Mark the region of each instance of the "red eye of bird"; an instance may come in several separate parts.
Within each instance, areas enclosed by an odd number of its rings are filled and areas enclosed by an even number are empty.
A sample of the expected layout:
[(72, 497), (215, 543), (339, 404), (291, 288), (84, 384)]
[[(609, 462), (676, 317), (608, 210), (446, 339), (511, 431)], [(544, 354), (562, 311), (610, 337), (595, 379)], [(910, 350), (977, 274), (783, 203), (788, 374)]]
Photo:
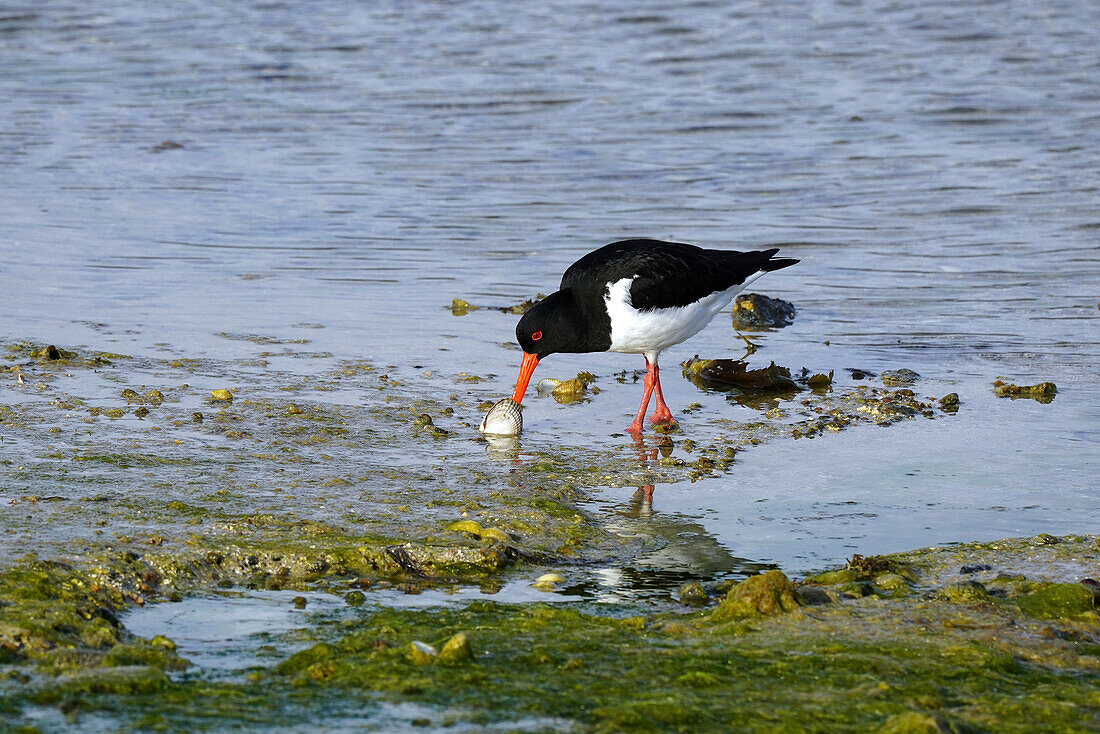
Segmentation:
[(535, 331), (531, 336), (532, 341), (537, 341), (541, 339), (543, 335), (541, 331)]

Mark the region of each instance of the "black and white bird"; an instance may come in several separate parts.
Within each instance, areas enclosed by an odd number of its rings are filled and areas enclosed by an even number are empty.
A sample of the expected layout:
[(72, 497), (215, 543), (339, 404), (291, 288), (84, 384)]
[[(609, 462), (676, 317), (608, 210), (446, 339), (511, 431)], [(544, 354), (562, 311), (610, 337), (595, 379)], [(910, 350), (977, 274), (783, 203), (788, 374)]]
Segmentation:
[(691, 245), (647, 239), (631, 239), (611, 243), (588, 254), (571, 265), (562, 276), (560, 289), (533, 306), (521, 319), (515, 332), (524, 354), (512, 400), (521, 403), (537, 363), (553, 353), (617, 352), (643, 354), (647, 368), (641, 405), (628, 431), (639, 435), (651, 396), (655, 394), (657, 404), (651, 420), (654, 424), (676, 422), (663, 398), (659, 377), (658, 356), (664, 350), (691, 337), (705, 327), (715, 315), (727, 307), (738, 292), (763, 274), (799, 263), (796, 259), (774, 258), (779, 248), (747, 252), (706, 249)]

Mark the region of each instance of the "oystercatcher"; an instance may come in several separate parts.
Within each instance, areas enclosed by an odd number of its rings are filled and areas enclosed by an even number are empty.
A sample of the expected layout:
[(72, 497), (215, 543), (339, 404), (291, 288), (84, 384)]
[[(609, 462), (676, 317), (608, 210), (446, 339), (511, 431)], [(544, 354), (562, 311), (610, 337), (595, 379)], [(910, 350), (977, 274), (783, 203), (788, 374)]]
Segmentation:
[(654, 424), (676, 422), (662, 396), (657, 358), (661, 351), (696, 334), (730, 303), (736, 293), (765, 273), (793, 265), (799, 260), (774, 257), (779, 248), (746, 252), (705, 249), (691, 245), (647, 239), (631, 239), (611, 243), (582, 257), (568, 268), (562, 277), (560, 289), (533, 306), (520, 320), (515, 333), (524, 354), (512, 400), (521, 403), (537, 363), (553, 353), (619, 352), (643, 354), (647, 368), (640, 408), (628, 432), (639, 435), (652, 393), (656, 396), (656, 408), (651, 420)]

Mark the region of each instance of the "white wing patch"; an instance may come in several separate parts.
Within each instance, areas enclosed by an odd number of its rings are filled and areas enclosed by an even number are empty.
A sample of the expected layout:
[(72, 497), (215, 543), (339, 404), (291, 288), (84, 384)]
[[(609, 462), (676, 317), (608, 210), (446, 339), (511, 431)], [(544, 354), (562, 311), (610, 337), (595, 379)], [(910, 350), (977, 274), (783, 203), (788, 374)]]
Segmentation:
[(714, 316), (728, 306), (735, 295), (750, 283), (763, 275), (767, 271), (759, 271), (746, 278), (744, 283), (733, 286), (726, 290), (713, 293), (687, 306), (641, 311), (634, 308), (631, 301), (630, 290), (634, 277), (622, 279), (608, 283), (604, 299), (611, 324), (611, 345), (608, 351), (655, 354), (696, 334), (710, 322)]

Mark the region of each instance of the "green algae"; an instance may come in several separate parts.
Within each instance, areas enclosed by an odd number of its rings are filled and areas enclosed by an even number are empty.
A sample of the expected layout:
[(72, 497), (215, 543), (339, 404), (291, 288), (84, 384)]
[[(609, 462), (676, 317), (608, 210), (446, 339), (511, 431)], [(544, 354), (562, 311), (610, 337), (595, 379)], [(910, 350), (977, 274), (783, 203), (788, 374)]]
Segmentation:
[(1057, 386), (1051, 382), (1044, 382), (1027, 386), (1020, 386), (1013, 384), (1007, 384), (1000, 380), (993, 382), (993, 393), (998, 397), (1007, 397), (1013, 399), (1023, 398), (1032, 399), (1042, 403), (1049, 403), (1053, 401), (1057, 393)]
[[(70, 666), (43, 683), (22, 683), (21, 693), (0, 694), (0, 705), (19, 712), (19, 701), (56, 703), (79, 695), (81, 711), (109, 710), (120, 720), (174, 729), (206, 721), (222, 726), (302, 723), (335, 705), (371, 707), (381, 700), (416, 703), (447, 712), (447, 721), (481, 726), (533, 717), (597, 731), (934, 731), (1032, 731), (1036, 721), (1052, 731), (1089, 731), (1100, 716), (1100, 640), (1092, 624), (1068, 621), (1059, 601), (1074, 584), (1024, 583), (1015, 599), (942, 593), (886, 599), (873, 596), (806, 608), (798, 602), (803, 589), (776, 570), (734, 585), (718, 607), (700, 612), (633, 615), (625, 606), (591, 614), (573, 606), (521, 605), (476, 602), (461, 608), (366, 611), (356, 618), (317, 624), (307, 632), (315, 641), (309, 647), (236, 682), (165, 678), (163, 671), (180, 665), (167, 640), (116, 643), (90, 667)], [(919, 588), (948, 588), (957, 556), (986, 552), (976, 544), (963, 548), (917, 551), (853, 565), (880, 580), (899, 567), (911, 576), (893, 575)], [(1036, 549), (1078, 555), (1094, 546), (1091, 538), (1041, 545), (1025, 539), (1000, 544), (1018, 554)], [(84, 594), (80, 584), (56, 584), (73, 571), (48, 564), (39, 568), (38, 593)], [(1057, 607), (1060, 627), (1052, 632), (1044, 614), (1018, 617), (1024, 606)], [(833, 580), (858, 584), (851, 566)], [(1069, 610), (1089, 609), (1082, 596)]]
[[(1083, 712), (1096, 716), (1100, 702), (1082, 675), (1096, 683), (1095, 665), (1063, 669), (1022, 662), (1012, 653), (930, 636), (905, 621), (876, 636), (838, 612), (822, 621), (784, 614), (782, 627), (761, 618), (737, 637), (715, 636), (692, 622), (669, 634), (667, 620), (606, 617), (558, 607), (529, 607), (476, 603), (462, 610), (382, 611), (363, 619), (361, 629), (293, 655), (265, 676), (269, 682), (312, 690), (374, 691), (387, 697), (465, 710), (469, 720), (484, 723), (516, 715), (557, 716), (595, 730), (659, 730), (830, 731), (874, 728), (911, 712), (914, 704), (962, 729), (996, 724), (997, 731), (1027, 731), (1036, 720), (1067, 731), (1087, 731)], [(434, 647), (467, 630), (475, 656), (464, 667), (414, 666), (404, 650), (415, 640)], [(1050, 697), (1037, 699), (1023, 692), (1042, 689)], [(1068, 702), (1085, 708), (1070, 712)]]
[(1096, 618), (1095, 611), (1098, 607), (1098, 594), (1096, 589), (1082, 584), (1052, 583), (1043, 586), (1020, 597), (1015, 601), (1022, 611), (1032, 616), (1047, 619), (1072, 618), (1090, 614), (1089, 621), (1100, 624), (1100, 618)]
[[(767, 420), (729, 427), (728, 436), (662, 443), (662, 462), (634, 460), (634, 449), (578, 451), (576, 447), (530, 443), (498, 468), (461, 458), (476, 441), (437, 442), (408, 430), (418, 414), (460, 438), (484, 394), (475, 382), (449, 381), (466, 393), (451, 400), (429, 399), (368, 363), (347, 363), (302, 380), (270, 372), (268, 393), (234, 376), (241, 365), (184, 359), (151, 363), (129, 357), (118, 367), (97, 356), (48, 359), (27, 366), (27, 377), (59, 385), (63, 370), (98, 369), (107, 386), (100, 394), (50, 389), (40, 402), (0, 408), (0, 423), (43, 451), (21, 458), (28, 489), (21, 506), (44, 517), (47, 497), (65, 509), (51, 516), (72, 523), (73, 534), (39, 554), (68, 561), (12, 560), (0, 572), (0, 662), (14, 673), (0, 688), (0, 711), (20, 713), (27, 702), (79, 704), (71, 713), (78, 724), (84, 711), (106, 712), (121, 726), (164, 729), (305, 724), (344, 705), (363, 711), (383, 700), (429, 704), (457, 723), (509, 722), (526, 715), (602, 730), (872, 730), (913, 713), (955, 726), (1013, 731), (1012, 716), (1072, 731), (1077, 724), (1040, 703), (1015, 700), (1031, 689), (1095, 718), (1098, 702), (1080, 690), (1095, 682), (1098, 642), (1091, 609), (1034, 579), (998, 582), (983, 577), (988, 598), (953, 596), (954, 580), (937, 565), (989, 561), (1017, 551), (1012, 544), (854, 560), (805, 584), (775, 583), (761, 596), (730, 592), (716, 609), (659, 615), (627, 606), (590, 614), (572, 609), (477, 604), (461, 610), (369, 614), (372, 583), (387, 580), (397, 585), (495, 584), (526, 564), (584, 564), (631, 556), (638, 544), (613, 536), (578, 506), (587, 485), (624, 485), (693, 479), (728, 470), (738, 448), (788, 436), (811, 437), (861, 423), (889, 424), (927, 414), (932, 405), (907, 390), (841, 391), (786, 403)], [(310, 625), (311, 654), (256, 668), (246, 681), (228, 682), (164, 675), (187, 666), (170, 645), (133, 638), (118, 620), (128, 608), (221, 586), (257, 589), (334, 589), (359, 617), (350, 623)], [(453, 665), (412, 667), (405, 650), (416, 640), (441, 650), (462, 634), (468, 644)], [(127, 403), (151, 406), (145, 421), (103, 419), (103, 411), (123, 393)], [(219, 385), (251, 385), (217, 414), (204, 398)], [(1027, 544), (1037, 558), (1062, 558), (1080, 543)], [(325, 396), (342, 389), (369, 396), (362, 405), (340, 405)], [(465, 518), (478, 532), (447, 530)], [(204, 422), (191, 423), (197, 407), (208, 411)]]

